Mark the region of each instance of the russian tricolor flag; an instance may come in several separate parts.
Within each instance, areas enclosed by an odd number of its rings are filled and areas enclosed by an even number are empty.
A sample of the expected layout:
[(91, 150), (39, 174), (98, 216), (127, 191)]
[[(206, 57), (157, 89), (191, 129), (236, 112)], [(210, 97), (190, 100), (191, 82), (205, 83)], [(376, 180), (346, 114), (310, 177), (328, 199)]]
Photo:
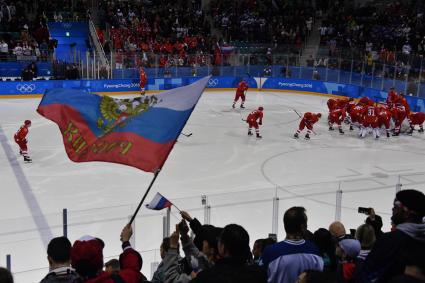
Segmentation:
[(156, 210), (160, 210), (166, 208), (168, 208), (172, 206), (172, 203), (159, 193), (157, 192), (155, 196), (149, 204), (145, 204), (148, 209)]
[(132, 166), (148, 172), (155, 172), (161, 169), (191, 114), (208, 82), (209, 77), (205, 77), (190, 85), (174, 89), (154, 95), (141, 96), (131, 99), (121, 99), (87, 93), (81, 90), (69, 89), (51, 89), (46, 92), (37, 110), (40, 114), (56, 123), (60, 129), (67, 154), (70, 159), (75, 162), (100, 161), (118, 163)]

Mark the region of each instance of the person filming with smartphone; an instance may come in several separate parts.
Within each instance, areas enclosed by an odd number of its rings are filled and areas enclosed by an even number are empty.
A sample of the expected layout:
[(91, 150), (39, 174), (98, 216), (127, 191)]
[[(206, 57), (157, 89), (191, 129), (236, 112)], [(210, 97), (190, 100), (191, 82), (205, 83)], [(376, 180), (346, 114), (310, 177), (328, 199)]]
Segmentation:
[(374, 228), (376, 239), (379, 239), (383, 233), (382, 229), (383, 225), (382, 218), (378, 215), (376, 215), (374, 210), (373, 208), (359, 207), (358, 209), (358, 213), (362, 213), (367, 215), (367, 217), (365, 221), (365, 223), (370, 225)]

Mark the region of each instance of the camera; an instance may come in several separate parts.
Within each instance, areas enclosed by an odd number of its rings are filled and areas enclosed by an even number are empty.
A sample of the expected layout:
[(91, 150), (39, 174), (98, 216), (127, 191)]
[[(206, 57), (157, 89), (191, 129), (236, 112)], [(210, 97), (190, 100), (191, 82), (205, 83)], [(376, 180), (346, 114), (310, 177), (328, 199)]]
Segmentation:
[(358, 213), (362, 213), (368, 215), (372, 214), (371, 213), (371, 208), (362, 207), (358, 207)]

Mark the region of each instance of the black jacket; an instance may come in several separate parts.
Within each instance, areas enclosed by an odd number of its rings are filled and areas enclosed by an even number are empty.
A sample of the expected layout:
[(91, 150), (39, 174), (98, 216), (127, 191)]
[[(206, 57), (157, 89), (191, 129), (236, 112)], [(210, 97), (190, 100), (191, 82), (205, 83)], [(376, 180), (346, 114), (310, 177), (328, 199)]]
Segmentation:
[(246, 265), (242, 260), (235, 258), (230, 257), (228, 258), (224, 258), (216, 262), (214, 266), (209, 269), (200, 272), (197, 277), (189, 282), (196, 283), (267, 283), (267, 274), (265, 269), (256, 265)]
[(411, 247), (419, 244), (419, 241), (425, 241), (425, 224), (406, 224), (408, 223), (399, 225), (395, 231), (384, 233), (379, 240), (377, 240), (373, 248), (367, 257), (361, 269), (358, 274), (357, 282), (389, 282), (392, 277), (404, 274), (405, 262), (403, 254), (407, 247)]

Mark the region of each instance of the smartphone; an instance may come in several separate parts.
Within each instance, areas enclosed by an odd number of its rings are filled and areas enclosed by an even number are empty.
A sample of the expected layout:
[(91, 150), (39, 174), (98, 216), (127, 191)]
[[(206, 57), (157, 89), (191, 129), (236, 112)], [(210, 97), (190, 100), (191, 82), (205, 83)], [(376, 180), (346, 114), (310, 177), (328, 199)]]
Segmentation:
[(371, 208), (362, 207), (358, 207), (358, 213), (362, 213), (368, 215), (372, 214), (371, 213)]

